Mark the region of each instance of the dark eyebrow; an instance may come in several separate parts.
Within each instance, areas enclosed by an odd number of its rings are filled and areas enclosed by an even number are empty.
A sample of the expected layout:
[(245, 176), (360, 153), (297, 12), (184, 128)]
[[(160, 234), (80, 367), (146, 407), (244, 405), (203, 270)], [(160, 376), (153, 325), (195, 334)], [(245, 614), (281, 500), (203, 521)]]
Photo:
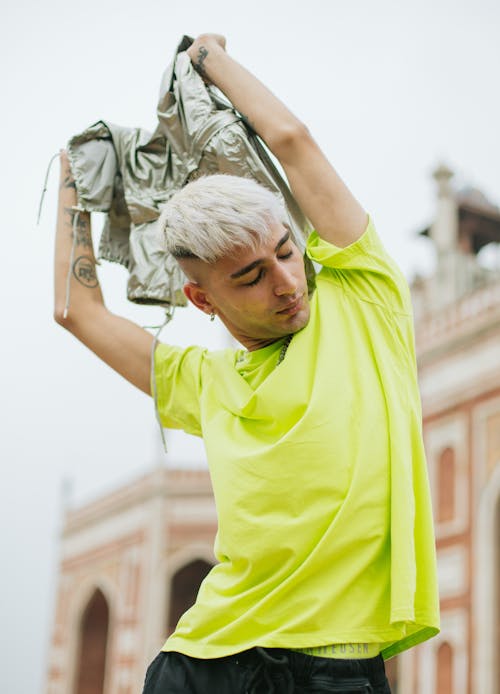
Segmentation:
[[(237, 279), (241, 277), (257, 267), (263, 263), (263, 259), (258, 259), (244, 267), (231, 274), (230, 277), (232, 279)], [(278, 242), (274, 250), (275, 254), (290, 238), (290, 232), (288, 229), (283, 236)]]

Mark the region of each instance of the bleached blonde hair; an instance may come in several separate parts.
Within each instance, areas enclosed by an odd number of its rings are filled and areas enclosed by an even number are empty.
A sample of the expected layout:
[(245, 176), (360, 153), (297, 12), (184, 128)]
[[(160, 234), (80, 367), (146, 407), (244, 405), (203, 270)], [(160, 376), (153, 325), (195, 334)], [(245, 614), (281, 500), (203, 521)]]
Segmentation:
[(283, 204), (275, 194), (252, 179), (224, 174), (214, 174), (196, 179), (174, 194), (167, 203), (162, 211), (158, 221), (159, 227), (164, 236), (167, 249), (175, 258), (196, 258), (211, 263), (230, 253), (237, 248), (245, 247), (255, 249), (270, 236), (272, 222), (288, 224), (287, 215)]

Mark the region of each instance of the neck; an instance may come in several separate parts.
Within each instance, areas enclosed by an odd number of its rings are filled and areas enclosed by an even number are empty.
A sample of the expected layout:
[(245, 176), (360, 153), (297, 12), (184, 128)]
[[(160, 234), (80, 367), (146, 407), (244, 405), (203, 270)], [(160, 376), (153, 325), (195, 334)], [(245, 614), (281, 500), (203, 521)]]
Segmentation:
[(282, 337), (262, 339), (252, 338), (242, 338), (238, 340), (246, 349), (250, 352), (261, 349), (274, 343), (282, 339), (283, 335)]
[(238, 342), (246, 349), (250, 352), (266, 347), (287, 337), (287, 335), (282, 335), (258, 338), (248, 334), (235, 328), (235, 326), (228, 322), (225, 317), (221, 312), (217, 312), (218, 317), (224, 325), (233, 338)]

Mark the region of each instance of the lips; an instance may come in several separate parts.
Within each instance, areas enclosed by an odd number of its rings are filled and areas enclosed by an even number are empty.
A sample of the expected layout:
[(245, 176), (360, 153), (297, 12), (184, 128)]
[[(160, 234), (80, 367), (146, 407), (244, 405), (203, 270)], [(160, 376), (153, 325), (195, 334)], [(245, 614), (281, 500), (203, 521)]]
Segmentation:
[(276, 312), (280, 314), (291, 315), (297, 313), (301, 309), (302, 301), (302, 296), (294, 301), (289, 303), (283, 308)]

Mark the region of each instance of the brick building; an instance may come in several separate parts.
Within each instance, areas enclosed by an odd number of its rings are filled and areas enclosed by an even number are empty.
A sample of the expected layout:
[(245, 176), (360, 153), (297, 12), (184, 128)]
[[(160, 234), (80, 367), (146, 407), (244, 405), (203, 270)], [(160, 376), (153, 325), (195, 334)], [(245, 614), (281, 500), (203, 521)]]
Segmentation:
[(182, 612), (194, 601), (199, 584), (214, 562), (213, 545), (217, 526), (215, 509), (208, 472), (201, 470), (171, 470), (160, 467), (140, 479), (79, 509), (67, 512), (61, 540), (60, 563), (54, 625), (49, 660), (47, 694), (136, 694), (141, 691), (147, 665), (157, 653)]
[[(431, 278), (414, 282), (413, 291), (416, 325), (416, 341), (424, 423), (424, 435), (434, 509), (440, 590), (442, 631), (439, 636), (401, 656), (399, 666), (400, 693), (409, 694), (500, 694), (500, 464), (500, 268), (498, 253), (500, 238), (500, 211), (475, 190), (453, 191), (451, 171), (441, 166), (434, 174), (438, 189), (436, 214), (432, 227), (421, 232), (432, 239), (437, 255), (436, 269)], [(488, 249), (495, 257), (489, 270), (479, 262)]]
[[(453, 191), (451, 172), (441, 166), (434, 174), (439, 189), (434, 223), (422, 233), (431, 238), (438, 256), (434, 275), (413, 283), (417, 349), (424, 420), (424, 434), (435, 514), (442, 617), (442, 634), (386, 663), (394, 694), (500, 694), (500, 410), (500, 270), (485, 269), (479, 262), (486, 246), (500, 242), (500, 211), (476, 191)], [(215, 560), (212, 551), (217, 522), (208, 473), (202, 470), (174, 470), (158, 468), (139, 480), (66, 515), (62, 537), (56, 609), (48, 670), (47, 694), (135, 694), (141, 690), (145, 669), (184, 610), (194, 600), (199, 584)]]

